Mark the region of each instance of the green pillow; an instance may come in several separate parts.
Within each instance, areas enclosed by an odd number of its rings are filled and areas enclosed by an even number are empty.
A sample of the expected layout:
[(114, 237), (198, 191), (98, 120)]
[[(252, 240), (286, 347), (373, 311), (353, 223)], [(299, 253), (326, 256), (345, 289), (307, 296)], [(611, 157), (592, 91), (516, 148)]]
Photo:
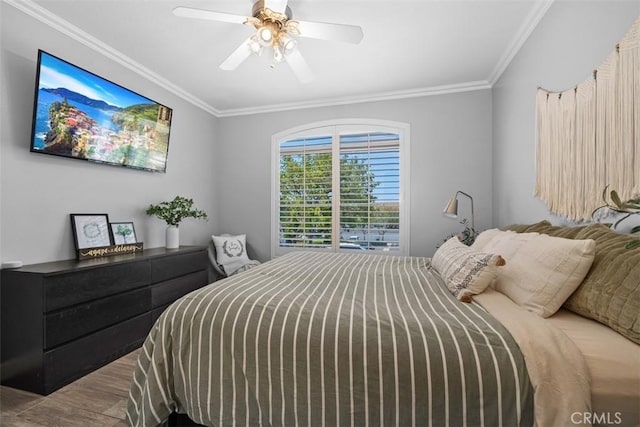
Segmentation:
[(635, 237), (614, 232), (607, 226), (600, 223), (581, 228), (575, 239), (593, 239), (596, 243), (596, 253), (591, 269), (581, 284), (565, 303), (564, 307), (574, 312), (598, 321), (612, 328), (636, 343), (640, 344), (640, 246), (630, 250), (625, 247), (629, 241), (637, 239)]
[(511, 230), (520, 233), (535, 232), (572, 239), (593, 239), (596, 243), (595, 257), (591, 268), (582, 283), (562, 306), (578, 314), (598, 321), (608, 326), (634, 342), (640, 344), (640, 246), (633, 249), (626, 249), (627, 243), (638, 237), (617, 233), (610, 229), (610, 224), (592, 224), (587, 226), (571, 227), (554, 226), (547, 220), (532, 224), (515, 224), (503, 228), (503, 230)]
[(574, 227), (569, 227), (553, 226), (547, 219), (534, 224), (513, 224), (501, 229), (513, 231), (520, 233), (526, 233), (535, 232), (556, 237), (575, 239), (577, 234), (586, 226)]

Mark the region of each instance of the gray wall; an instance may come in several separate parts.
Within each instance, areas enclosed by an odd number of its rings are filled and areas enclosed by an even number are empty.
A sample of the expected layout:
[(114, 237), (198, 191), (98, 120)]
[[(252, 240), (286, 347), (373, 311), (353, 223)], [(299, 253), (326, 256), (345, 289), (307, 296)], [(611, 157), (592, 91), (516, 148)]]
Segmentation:
[(565, 222), (560, 218), (552, 217), (543, 202), (533, 196), (535, 181), (535, 95), (538, 86), (555, 91), (565, 90), (589, 77), (593, 69), (597, 68), (614, 49), (615, 44), (623, 37), (640, 13), (640, 1), (563, 1), (554, 3), (493, 89), (493, 150), (494, 174), (493, 178), (494, 200), (493, 207), (494, 225), (499, 226), (517, 222), (528, 223), (548, 218), (555, 223)]
[[(74, 258), (73, 242), (69, 213), (108, 213), (111, 221), (133, 221), (139, 238), (148, 247), (164, 246), (164, 221), (145, 215), (144, 210), (149, 204), (171, 199), (177, 194), (194, 198), (197, 206), (207, 212), (211, 218), (208, 222), (190, 219), (181, 224), (181, 244), (205, 244), (216, 227), (217, 211), (215, 183), (220, 174), (212, 167), (216, 156), (215, 137), (217, 119), (137, 74), (2, 2), (1, 9), (2, 44), (0, 142), (0, 261), (22, 260), (24, 264)], [(38, 47), (172, 108), (173, 114), (167, 173), (153, 173), (37, 154), (29, 152), (37, 52)]]
[[(535, 92), (537, 85), (553, 90), (563, 90), (588, 77), (610, 52), (640, 12), (640, 1), (556, 1), (492, 90), (474, 92), (217, 119), (100, 54), (2, 3), (2, 92), (0, 96), (0, 260), (18, 259), (31, 263), (73, 257), (73, 246), (68, 216), (71, 212), (108, 212), (112, 220), (134, 221), (139, 235), (147, 247), (164, 245), (164, 223), (143, 213), (146, 206), (180, 194), (196, 198), (197, 206), (206, 210), (212, 218), (209, 222), (187, 220), (181, 228), (181, 244), (205, 244), (212, 232), (248, 233), (250, 255), (265, 261), (270, 255), (270, 158), (272, 134), (307, 123), (342, 118), (366, 118), (408, 122), (411, 126), (411, 255), (431, 255), (444, 236), (461, 228), (457, 222), (441, 216), (441, 209), (455, 190), (461, 189), (474, 195), (478, 228), (550, 218), (545, 205), (532, 196), (535, 179)], [(36, 52), (39, 47), (174, 108), (168, 168), (167, 174), (155, 174), (33, 154), (28, 152), (31, 121)], [(468, 204), (463, 199), (460, 210), (468, 212)]]
[[(365, 118), (397, 121), (411, 124), (411, 141), (411, 255), (430, 256), (448, 233), (460, 231), (462, 227), (454, 220), (443, 217), (441, 212), (449, 198), (459, 189), (471, 194), (475, 201), (476, 224), (480, 229), (491, 226), (492, 210), (491, 165), (491, 94), (489, 90), (391, 101), (270, 113), (220, 119), (215, 167), (220, 184), (217, 203), (221, 205), (218, 227), (224, 233), (247, 233), (249, 253), (262, 261), (270, 257), (271, 138), (273, 134), (304, 124), (340, 118)], [(468, 200), (460, 201), (460, 211), (462, 215), (469, 212)]]

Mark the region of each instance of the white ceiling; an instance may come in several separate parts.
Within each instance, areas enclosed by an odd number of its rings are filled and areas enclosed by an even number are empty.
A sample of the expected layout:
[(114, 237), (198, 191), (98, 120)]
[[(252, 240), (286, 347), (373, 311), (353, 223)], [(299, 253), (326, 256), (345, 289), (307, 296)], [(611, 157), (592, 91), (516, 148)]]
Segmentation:
[(360, 25), (365, 35), (360, 45), (301, 38), (298, 46), (316, 77), (311, 83), (301, 84), (285, 62), (270, 69), (268, 55), (250, 57), (234, 71), (223, 71), (217, 66), (252, 33), (250, 26), (177, 17), (172, 14), (173, 7), (185, 6), (250, 16), (252, 4), (250, 0), (221, 1), (210, 0), (6, 0), (11, 4), (66, 33), (151, 79), (216, 116), (226, 116), (313, 106), (425, 95), (491, 87), (549, 7), (552, 1), (530, 0), (421, 0), (344, 0), (340, 1), (289, 0), (294, 19)]

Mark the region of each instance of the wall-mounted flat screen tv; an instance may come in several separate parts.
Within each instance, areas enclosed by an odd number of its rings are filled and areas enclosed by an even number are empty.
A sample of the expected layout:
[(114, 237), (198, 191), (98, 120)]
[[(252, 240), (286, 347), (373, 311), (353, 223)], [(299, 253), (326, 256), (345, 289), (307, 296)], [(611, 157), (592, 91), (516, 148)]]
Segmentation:
[(38, 58), (31, 146), (31, 152), (41, 153), (157, 172), (166, 172), (172, 110), (158, 103), (43, 51), (39, 49)]

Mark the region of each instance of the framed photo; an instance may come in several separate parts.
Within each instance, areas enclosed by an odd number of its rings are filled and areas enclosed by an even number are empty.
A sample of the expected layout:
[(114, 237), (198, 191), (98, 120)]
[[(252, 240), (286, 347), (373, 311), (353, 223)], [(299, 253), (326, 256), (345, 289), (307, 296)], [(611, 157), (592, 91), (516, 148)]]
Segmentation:
[(133, 222), (113, 222), (115, 223), (110, 223), (111, 231), (114, 240), (114, 244), (128, 244), (137, 243), (137, 239), (136, 236)]
[(108, 214), (70, 214), (76, 250), (95, 247), (108, 246), (112, 245), (112, 240), (109, 225)]

